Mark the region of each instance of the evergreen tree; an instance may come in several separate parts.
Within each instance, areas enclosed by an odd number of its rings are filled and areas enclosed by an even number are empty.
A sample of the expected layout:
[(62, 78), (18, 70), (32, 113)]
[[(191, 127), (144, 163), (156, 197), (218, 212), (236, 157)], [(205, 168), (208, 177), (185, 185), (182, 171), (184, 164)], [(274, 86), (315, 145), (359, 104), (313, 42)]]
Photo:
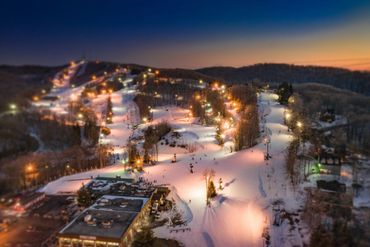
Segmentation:
[(215, 137), (218, 144), (222, 146), (224, 144), (224, 140), (222, 136), (221, 126), (219, 123), (216, 129), (216, 135)]
[(92, 199), (91, 194), (87, 187), (84, 186), (84, 185), (78, 190), (77, 195), (77, 201), (79, 206), (86, 207), (90, 206), (92, 203)]
[(285, 83), (280, 84), (277, 90), (277, 94), (279, 95), (279, 103), (283, 104), (287, 104), (290, 96), (293, 94), (293, 89), (292, 85), (287, 83), (288, 82), (283, 82)]
[(130, 165), (135, 164), (136, 161), (140, 156), (137, 149), (136, 145), (131, 142), (129, 142), (128, 147), (128, 161)]
[(207, 193), (209, 198), (213, 198), (213, 197), (217, 196), (216, 188), (213, 181), (211, 179), (208, 184), (208, 189)]

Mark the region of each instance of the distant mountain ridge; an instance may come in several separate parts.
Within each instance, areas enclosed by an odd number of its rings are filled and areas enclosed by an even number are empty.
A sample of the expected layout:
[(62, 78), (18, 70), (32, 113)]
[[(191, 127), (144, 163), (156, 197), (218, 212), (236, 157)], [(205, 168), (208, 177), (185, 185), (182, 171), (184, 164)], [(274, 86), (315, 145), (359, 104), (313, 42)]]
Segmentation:
[(198, 69), (196, 71), (206, 75), (230, 82), (234, 82), (239, 83), (255, 81), (266, 82), (275, 82), (279, 83), (283, 82), (300, 83), (304, 83), (313, 82), (325, 84), (344, 89), (367, 95), (370, 95), (370, 72), (360, 71), (352, 71), (347, 69), (331, 67), (294, 65), (286, 64), (262, 63), (264, 64), (258, 64), (236, 68), (234, 67), (209, 67)]
[[(340, 68), (313, 66), (304, 66), (284, 64), (276, 64), (267, 63), (263, 64), (258, 64), (236, 68), (234, 67), (210, 67), (198, 69), (166, 68), (151, 68), (160, 70), (160, 75), (163, 76), (193, 79), (202, 79), (206, 81), (219, 80), (231, 83), (240, 83), (256, 81), (273, 83), (290, 82), (294, 84), (314, 82), (333, 86), (339, 88), (370, 96), (370, 72), (353, 71)], [(32, 95), (33, 92), (21, 93), (30, 89), (46, 88), (51, 87), (50, 80), (56, 72), (67, 65), (53, 67), (28, 65), (24, 66), (16, 66), (0, 65), (0, 87), (5, 95), (0, 102), (0, 108), (4, 109), (13, 97), (23, 97), (27, 95)], [(90, 61), (83, 75), (73, 78), (71, 82), (77, 85), (88, 80), (93, 75), (99, 75), (106, 71), (111, 71), (117, 66), (128, 66), (136, 70), (143, 71), (150, 67), (149, 66), (134, 64), (123, 64), (101, 61), (100, 62)]]

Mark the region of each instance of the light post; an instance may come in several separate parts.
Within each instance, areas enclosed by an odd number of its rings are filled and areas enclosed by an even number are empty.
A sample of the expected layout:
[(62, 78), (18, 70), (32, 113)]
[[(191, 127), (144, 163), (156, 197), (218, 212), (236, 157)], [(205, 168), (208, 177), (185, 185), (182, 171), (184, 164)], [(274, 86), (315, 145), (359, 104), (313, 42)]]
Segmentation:
[(32, 187), (32, 183), (35, 182), (36, 177), (37, 175), (37, 171), (34, 164), (33, 163), (29, 163), (25, 168), (25, 172), (26, 180), (27, 182), (27, 178), (28, 178), (31, 185)]
[(269, 154), (269, 146), (270, 142), (271, 142), (269, 138), (266, 137), (264, 140), (266, 147), (266, 151), (265, 160), (269, 160), (271, 158), (273, 157)]
[(299, 134), (298, 132), (298, 137), (300, 140), (300, 137), (302, 130), (303, 125), (302, 122), (298, 121), (297, 121), (296, 125), (298, 129)]
[(70, 167), (71, 169), (69, 162), (68, 162), (65, 168), (66, 168), (65, 171), (66, 169), (66, 174), (69, 175), (70, 175), (70, 170), (71, 172)]

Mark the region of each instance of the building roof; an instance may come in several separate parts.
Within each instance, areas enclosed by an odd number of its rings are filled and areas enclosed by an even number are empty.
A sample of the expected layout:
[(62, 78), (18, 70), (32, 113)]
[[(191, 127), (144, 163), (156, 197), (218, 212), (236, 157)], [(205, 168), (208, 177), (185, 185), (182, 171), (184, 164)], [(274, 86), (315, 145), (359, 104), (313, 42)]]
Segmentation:
[(76, 218), (60, 231), (59, 234), (61, 237), (66, 236), (74, 236), (83, 239), (95, 239), (115, 241), (114, 240), (120, 241), (122, 237), (135, 218), (140, 212), (143, 207), (148, 200), (148, 198), (128, 197), (105, 195), (100, 198), (92, 206), (85, 210)]
[(148, 198), (128, 197), (105, 195), (98, 199), (95, 204), (93, 204), (90, 208), (101, 210), (105, 210), (121, 212), (140, 212), (142, 208), (148, 200)]
[(149, 185), (143, 181), (136, 181), (133, 179), (122, 178), (118, 177), (114, 178), (101, 177), (97, 177), (85, 186), (90, 190), (97, 196), (102, 195), (108, 195), (106, 194), (113, 195), (121, 196), (136, 197), (150, 197), (155, 189), (153, 186)]
[(75, 236), (78, 238), (84, 238), (93, 237), (97, 239), (115, 239), (119, 241), (127, 229), (133, 221), (138, 213), (136, 212), (124, 212), (106, 211), (91, 209), (87, 209), (68, 225), (58, 233), (63, 236)]

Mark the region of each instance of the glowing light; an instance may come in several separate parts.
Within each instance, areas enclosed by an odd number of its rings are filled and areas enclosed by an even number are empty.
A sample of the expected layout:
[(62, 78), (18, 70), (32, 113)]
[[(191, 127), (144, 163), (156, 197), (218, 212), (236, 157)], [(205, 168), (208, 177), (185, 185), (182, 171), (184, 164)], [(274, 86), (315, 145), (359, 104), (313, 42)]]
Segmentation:
[(37, 96), (33, 96), (33, 101), (39, 101), (39, 97)]
[(225, 121), (223, 125), (224, 129), (229, 129), (230, 127), (230, 123), (226, 121)]
[(29, 172), (33, 172), (34, 171), (34, 167), (33, 164), (28, 164), (26, 167), (26, 171)]
[(143, 164), (142, 163), (142, 160), (140, 158), (136, 160), (136, 164), (139, 165)]
[(299, 121), (297, 123), (297, 127), (300, 128), (304, 125)]
[(73, 101), (77, 100), (77, 96), (75, 94), (71, 94), (70, 97), (71, 100)]
[(10, 105), (9, 103), (9, 108), (12, 110), (16, 110), (17, 109), (17, 105), (13, 103), (11, 103)]

